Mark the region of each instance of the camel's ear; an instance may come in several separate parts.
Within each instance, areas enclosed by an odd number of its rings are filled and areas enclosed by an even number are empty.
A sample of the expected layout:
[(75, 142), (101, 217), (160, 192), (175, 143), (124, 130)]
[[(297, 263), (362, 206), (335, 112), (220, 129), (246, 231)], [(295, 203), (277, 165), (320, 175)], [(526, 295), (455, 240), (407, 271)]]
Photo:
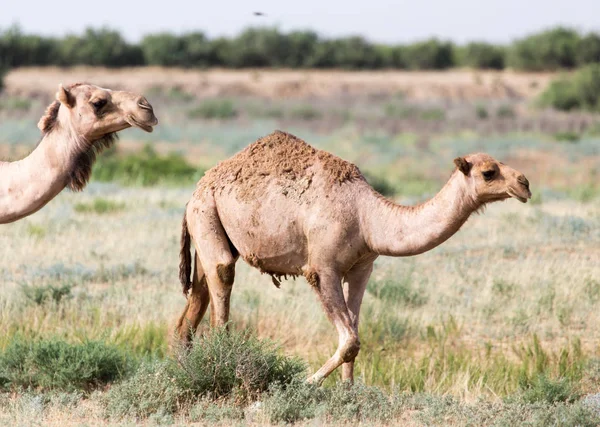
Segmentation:
[(454, 159), (454, 163), (458, 169), (459, 170), (466, 176), (469, 174), (472, 165), (463, 157), (458, 157)]
[(74, 107), (75, 103), (75, 99), (71, 93), (60, 84), (59, 87), (58, 91), (56, 95), (56, 99), (62, 103), (60, 104), (62, 104), (68, 108), (70, 108)]

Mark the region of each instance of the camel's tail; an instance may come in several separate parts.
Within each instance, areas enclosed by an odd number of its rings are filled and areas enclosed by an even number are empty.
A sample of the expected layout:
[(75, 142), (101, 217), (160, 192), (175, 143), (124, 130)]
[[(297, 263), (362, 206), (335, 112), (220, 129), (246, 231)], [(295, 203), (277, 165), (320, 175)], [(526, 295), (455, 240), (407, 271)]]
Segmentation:
[(191, 288), (191, 281), (192, 261), (190, 245), (191, 245), (191, 239), (187, 224), (186, 212), (184, 214), (182, 222), (182, 227), (180, 245), (179, 279), (182, 286), (183, 294), (187, 297), (189, 289)]

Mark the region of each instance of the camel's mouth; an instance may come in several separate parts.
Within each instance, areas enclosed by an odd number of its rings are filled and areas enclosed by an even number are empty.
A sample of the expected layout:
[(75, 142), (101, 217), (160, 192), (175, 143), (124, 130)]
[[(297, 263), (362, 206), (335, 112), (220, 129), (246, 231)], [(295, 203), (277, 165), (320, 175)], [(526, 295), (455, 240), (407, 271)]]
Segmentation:
[(526, 194), (524, 195), (517, 194), (517, 192), (511, 188), (508, 188), (507, 193), (509, 196), (518, 200), (523, 203), (527, 203), (527, 199), (531, 198), (531, 193), (528, 189)]
[(157, 117), (153, 117), (153, 121), (149, 124), (139, 122), (133, 115), (129, 115), (126, 120), (131, 126), (140, 128), (146, 132), (150, 133), (153, 132), (153, 126), (155, 126), (158, 122)]

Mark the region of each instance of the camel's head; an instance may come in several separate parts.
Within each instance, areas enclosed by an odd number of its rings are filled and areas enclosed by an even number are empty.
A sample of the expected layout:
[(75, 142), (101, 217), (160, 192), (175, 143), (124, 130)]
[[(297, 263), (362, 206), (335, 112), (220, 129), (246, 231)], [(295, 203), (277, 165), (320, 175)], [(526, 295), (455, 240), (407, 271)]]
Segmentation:
[(130, 92), (120, 91), (115, 91), (88, 84), (76, 84), (66, 88), (60, 85), (56, 96), (57, 102), (50, 106), (48, 114), (37, 124), (43, 132), (47, 132), (56, 123), (49, 123), (48, 117), (51, 113), (50, 109), (55, 108), (53, 121), (67, 124), (80, 136), (89, 141), (95, 141), (109, 135), (132, 126), (137, 127), (147, 132), (152, 132), (153, 128), (158, 122), (152, 107), (144, 97)]
[(485, 204), (491, 202), (507, 199), (512, 197), (524, 203), (531, 197), (528, 180), (522, 173), (496, 160), (485, 153), (469, 154), (464, 157), (458, 157), (454, 161), (459, 172), (465, 175), (467, 184), (478, 202)]

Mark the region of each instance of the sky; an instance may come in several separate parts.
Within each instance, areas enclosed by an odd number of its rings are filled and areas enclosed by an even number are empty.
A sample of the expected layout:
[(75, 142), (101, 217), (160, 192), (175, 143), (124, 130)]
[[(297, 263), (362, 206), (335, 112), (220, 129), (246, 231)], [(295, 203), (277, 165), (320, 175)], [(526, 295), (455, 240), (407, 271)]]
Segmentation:
[[(250, 26), (273, 26), (285, 31), (311, 29), (326, 37), (361, 35), (374, 42), (404, 43), (436, 36), (459, 43), (482, 41), (506, 43), (525, 35), (558, 25), (564, 25), (584, 31), (600, 31), (600, 0), (363, 0), (359, 1), (343, 0), (209, 0), (186, 1), (182, 0), (151, 1), (125, 0), (104, 0), (95, 2), (80, 0), (0, 0), (0, 30), (17, 23), (27, 33), (59, 36), (68, 33), (81, 33), (85, 28), (106, 26), (119, 31), (128, 41), (137, 42), (145, 34), (163, 31), (178, 33), (201, 30), (210, 37), (235, 35)], [(255, 16), (253, 12), (263, 12), (267, 16)]]

